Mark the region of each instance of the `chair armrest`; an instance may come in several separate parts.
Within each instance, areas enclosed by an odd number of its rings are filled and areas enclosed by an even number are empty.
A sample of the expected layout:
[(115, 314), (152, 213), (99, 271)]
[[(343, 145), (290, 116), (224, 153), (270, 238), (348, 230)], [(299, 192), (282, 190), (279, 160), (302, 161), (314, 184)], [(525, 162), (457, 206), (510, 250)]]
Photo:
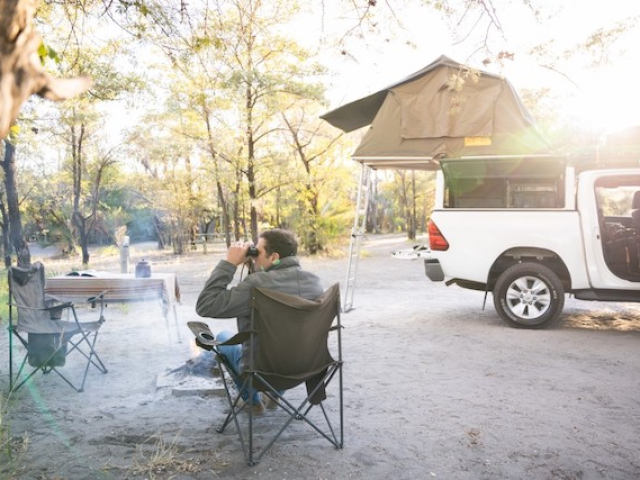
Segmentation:
[(100, 301), (100, 315), (101, 321), (104, 317), (103, 316), (104, 309), (105, 307), (104, 298), (108, 290), (103, 291), (97, 295), (88, 298), (87, 301), (91, 306), (91, 308), (96, 308), (96, 304)]
[(236, 345), (241, 344), (249, 340), (252, 333), (257, 333), (254, 331), (244, 331), (238, 333), (224, 342), (217, 343), (217, 345)]
[(222, 342), (209, 338), (208, 339), (209, 335), (205, 335), (201, 333), (196, 335), (195, 342), (197, 346), (204, 349), (209, 351), (214, 350), (215, 347), (222, 345), (222, 346), (233, 345), (241, 344), (249, 340), (251, 332), (242, 332), (235, 335), (226, 341)]
[(65, 309), (73, 307), (72, 302), (65, 302), (60, 304), (47, 307), (44, 308), (44, 310), (49, 312), (51, 320), (60, 320), (62, 317), (62, 313)]
[(104, 297), (108, 291), (109, 290), (105, 290), (103, 291), (97, 295), (90, 297), (87, 300), (87, 302), (91, 303), (95, 303), (98, 301), (104, 301)]

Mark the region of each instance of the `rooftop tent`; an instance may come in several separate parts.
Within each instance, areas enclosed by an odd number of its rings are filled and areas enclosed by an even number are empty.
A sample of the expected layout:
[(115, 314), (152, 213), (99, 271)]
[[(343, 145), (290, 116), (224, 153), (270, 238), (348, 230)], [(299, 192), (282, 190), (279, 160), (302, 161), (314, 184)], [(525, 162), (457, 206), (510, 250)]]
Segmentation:
[[(378, 92), (340, 107), (321, 116), (325, 121), (347, 132), (371, 125), (353, 155), (353, 159), (374, 168), (437, 169), (438, 159), (493, 155), (519, 156), (549, 153), (547, 144), (537, 130), (531, 117), (510, 83), (502, 76), (482, 71), (476, 76), (467, 67), (442, 56), (428, 66), (404, 79)], [(456, 78), (465, 78), (461, 88), (454, 88)]]
[(345, 312), (351, 309), (361, 241), (365, 230), (371, 177), (367, 167), (375, 169), (405, 169), (438, 170), (441, 158), (455, 159), (491, 156), (517, 160), (540, 154), (547, 154), (548, 146), (538, 132), (531, 117), (508, 81), (503, 77), (487, 72), (475, 71), (446, 57), (442, 56), (428, 66), (404, 79), (373, 94), (342, 106), (321, 116), (328, 123), (347, 132), (371, 125), (351, 158), (363, 164), (356, 204), (356, 211), (349, 252), (349, 261), (343, 306)]

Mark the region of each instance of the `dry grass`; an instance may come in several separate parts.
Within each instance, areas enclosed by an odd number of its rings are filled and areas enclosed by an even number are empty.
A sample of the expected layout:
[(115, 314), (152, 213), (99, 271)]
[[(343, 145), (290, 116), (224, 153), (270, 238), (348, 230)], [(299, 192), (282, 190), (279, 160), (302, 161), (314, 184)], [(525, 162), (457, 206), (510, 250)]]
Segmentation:
[(167, 443), (161, 433), (150, 437), (142, 444), (136, 446), (136, 455), (133, 466), (128, 471), (135, 476), (142, 476), (151, 480), (158, 478), (171, 478), (173, 473), (196, 473), (200, 472), (200, 467), (199, 462), (184, 458), (180, 448), (177, 443), (180, 435), (176, 435), (171, 442)]
[(24, 461), (25, 456), (29, 448), (29, 439), (26, 434), (19, 438), (13, 437), (8, 419), (9, 405), (9, 400), (0, 391), (0, 478), (9, 480), (21, 478), (20, 472)]

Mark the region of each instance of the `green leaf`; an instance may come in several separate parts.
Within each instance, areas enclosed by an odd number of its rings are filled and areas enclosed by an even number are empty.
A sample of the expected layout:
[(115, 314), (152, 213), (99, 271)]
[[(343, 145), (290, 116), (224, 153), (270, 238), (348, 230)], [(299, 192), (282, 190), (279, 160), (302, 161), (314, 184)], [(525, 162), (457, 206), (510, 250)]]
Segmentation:
[(51, 47), (47, 47), (48, 52), (48, 56), (51, 60), (55, 61), (56, 64), (59, 64), (61, 60), (56, 50), (55, 50)]
[(41, 42), (38, 48), (37, 52), (41, 62), (43, 64), (48, 54), (48, 50), (44, 42)]

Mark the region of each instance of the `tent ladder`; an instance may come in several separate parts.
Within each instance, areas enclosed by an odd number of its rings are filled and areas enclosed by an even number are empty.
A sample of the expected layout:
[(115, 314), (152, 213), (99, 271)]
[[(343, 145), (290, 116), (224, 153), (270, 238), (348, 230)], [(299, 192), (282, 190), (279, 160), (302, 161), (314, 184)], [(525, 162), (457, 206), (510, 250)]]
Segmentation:
[(348, 268), (342, 306), (343, 312), (349, 312), (353, 307), (353, 300), (357, 269), (360, 253), (362, 239), (366, 230), (367, 217), (371, 186), (371, 168), (364, 164), (362, 164), (354, 218), (354, 222), (351, 236), (348, 259)]

